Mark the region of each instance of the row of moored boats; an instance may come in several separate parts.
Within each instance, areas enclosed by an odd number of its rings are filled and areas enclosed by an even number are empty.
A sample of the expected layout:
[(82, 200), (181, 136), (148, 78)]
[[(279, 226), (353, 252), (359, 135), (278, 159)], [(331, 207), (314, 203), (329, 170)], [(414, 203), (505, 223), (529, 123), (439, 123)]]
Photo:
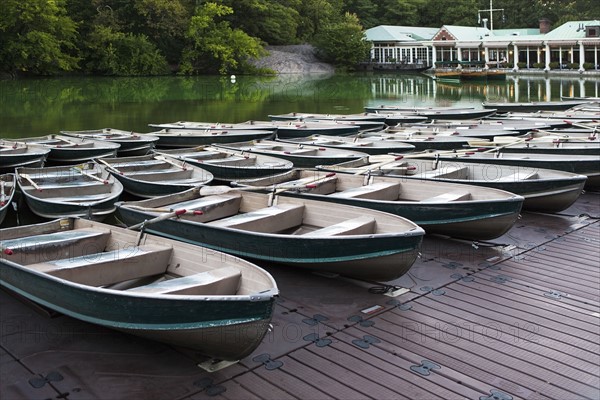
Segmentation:
[[(150, 125), (155, 130), (146, 134), (113, 129), (66, 131), (43, 137), (0, 139), (0, 223), (21, 196), (31, 211), (49, 222), (1, 229), (1, 285), (34, 301), (80, 319), (176, 345), (191, 347), (215, 359), (236, 360), (251, 354), (266, 333), (278, 291), (274, 278), (257, 264), (296, 267), (370, 281), (389, 281), (404, 275), (415, 262), (425, 233), (477, 241), (495, 239), (510, 230), (523, 210), (554, 213), (570, 208), (584, 190), (595, 191), (600, 187), (599, 103), (583, 100), (575, 108), (523, 111), (484, 104), (484, 108), (411, 108), (387, 105), (367, 108), (365, 113), (339, 115), (296, 113), (269, 116), (270, 120), (229, 124), (186, 122)], [(242, 335), (225, 342), (218, 332), (225, 327), (236, 327)], [(127, 228), (100, 222), (114, 212)]]

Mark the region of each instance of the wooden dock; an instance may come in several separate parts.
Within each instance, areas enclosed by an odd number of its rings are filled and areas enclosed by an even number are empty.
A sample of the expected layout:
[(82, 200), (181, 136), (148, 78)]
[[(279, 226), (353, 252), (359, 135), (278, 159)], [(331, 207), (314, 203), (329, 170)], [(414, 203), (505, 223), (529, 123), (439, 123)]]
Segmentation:
[[(600, 194), (583, 194), (574, 206), (557, 215), (525, 213), (512, 230), (494, 241), (477, 243), (427, 235), (420, 258), (408, 274), (386, 285), (312, 274), (285, 267), (265, 266), (277, 279), (281, 293), (272, 324), (272, 329), (255, 353), (240, 362), (210, 373), (200, 367), (216, 369), (223, 365), (213, 365), (192, 352), (97, 327), (30, 306), (0, 290), (0, 398), (4, 400), (21, 399), (325, 399), (571, 399), (600, 399)], [(381, 293), (391, 288), (401, 294), (392, 298)], [(223, 330), (223, 337), (233, 337), (240, 332)]]

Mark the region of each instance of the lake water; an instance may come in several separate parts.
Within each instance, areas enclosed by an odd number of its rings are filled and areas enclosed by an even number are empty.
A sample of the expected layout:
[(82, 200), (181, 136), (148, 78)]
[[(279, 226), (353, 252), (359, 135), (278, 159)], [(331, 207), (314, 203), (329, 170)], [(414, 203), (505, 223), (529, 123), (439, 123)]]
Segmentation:
[(507, 101), (511, 102), (559, 100), (561, 96), (600, 96), (600, 79), (577, 77), (508, 76), (505, 82), (456, 84), (439, 83), (422, 74), (397, 75), (393, 74), (364, 73), (348, 75), (310, 76), (284, 75), (273, 77), (238, 76), (236, 80), (214, 76), (184, 77), (96, 78), (79, 77), (71, 78), (0, 81), (0, 138), (13, 138), (44, 135), (66, 130), (113, 128), (149, 133), (147, 124), (172, 122), (181, 120), (230, 123), (251, 120), (268, 120), (268, 115), (292, 112), (337, 113), (358, 113), (363, 111), (363, 107), (384, 104), (400, 104), (408, 106), (472, 106), (480, 108), (483, 101)]

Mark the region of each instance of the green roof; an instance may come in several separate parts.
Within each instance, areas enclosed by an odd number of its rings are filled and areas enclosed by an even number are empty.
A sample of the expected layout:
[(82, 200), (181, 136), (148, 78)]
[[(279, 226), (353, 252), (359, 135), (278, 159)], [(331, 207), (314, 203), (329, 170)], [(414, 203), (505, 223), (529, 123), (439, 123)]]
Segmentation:
[(552, 30), (543, 36), (548, 39), (562, 40), (560, 39), (576, 39), (585, 38), (586, 33), (585, 26), (600, 26), (600, 20), (590, 20), (588, 21), (570, 21)]
[(368, 41), (393, 41), (400, 42), (423, 41), (431, 40), (435, 34), (439, 29), (437, 28), (421, 27), (399, 26), (382, 25), (365, 30), (365, 34)]

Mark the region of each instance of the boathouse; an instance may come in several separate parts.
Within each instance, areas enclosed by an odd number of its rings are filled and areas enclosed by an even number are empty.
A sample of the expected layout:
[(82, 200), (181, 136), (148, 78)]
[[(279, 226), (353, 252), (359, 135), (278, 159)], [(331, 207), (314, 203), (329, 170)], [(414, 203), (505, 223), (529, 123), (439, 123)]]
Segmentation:
[(547, 71), (556, 69), (584, 71), (589, 70), (600, 70), (600, 20), (582, 21), (569, 21), (552, 30), (548, 20), (541, 19), (538, 28), (508, 29), (491, 29), (486, 26), (476, 27), (445, 25), (438, 29), (419, 27), (389, 26), (383, 25), (366, 30), (366, 39), (372, 43), (370, 64), (376, 69), (404, 69), (397, 64), (421, 63), (433, 68), (448, 67), (462, 68), (466, 67), (503, 68), (517, 71), (522, 69)]

